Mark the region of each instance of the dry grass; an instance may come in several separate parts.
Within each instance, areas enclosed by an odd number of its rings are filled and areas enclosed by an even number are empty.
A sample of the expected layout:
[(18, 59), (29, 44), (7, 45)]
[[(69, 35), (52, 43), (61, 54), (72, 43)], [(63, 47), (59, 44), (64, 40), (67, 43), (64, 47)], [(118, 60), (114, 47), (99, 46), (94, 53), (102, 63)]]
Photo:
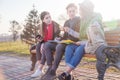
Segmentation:
[(20, 41), (15, 41), (17, 42), (0, 42), (0, 52), (12, 52), (20, 54), (29, 54), (29, 45), (25, 43)]

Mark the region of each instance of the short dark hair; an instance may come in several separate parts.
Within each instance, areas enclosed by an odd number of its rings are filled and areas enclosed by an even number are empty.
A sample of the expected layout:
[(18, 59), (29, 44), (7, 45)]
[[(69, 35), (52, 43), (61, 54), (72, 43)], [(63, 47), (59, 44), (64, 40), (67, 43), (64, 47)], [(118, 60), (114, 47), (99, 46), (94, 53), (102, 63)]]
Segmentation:
[(41, 20), (43, 20), (45, 16), (46, 15), (50, 13), (46, 11), (43, 11), (40, 15)]
[(67, 11), (69, 9), (67, 8), (74, 7), (76, 10), (77, 8), (77, 6), (73, 3), (72, 3), (68, 4), (68, 6), (66, 8)]

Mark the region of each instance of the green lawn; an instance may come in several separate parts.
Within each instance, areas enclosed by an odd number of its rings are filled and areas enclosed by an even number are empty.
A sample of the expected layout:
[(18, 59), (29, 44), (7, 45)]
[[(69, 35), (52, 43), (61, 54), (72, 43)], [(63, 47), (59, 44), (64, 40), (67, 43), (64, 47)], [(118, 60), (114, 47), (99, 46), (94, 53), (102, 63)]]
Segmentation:
[(20, 54), (29, 54), (29, 45), (25, 43), (20, 41), (15, 41), (17, 42), (0, 42), (0, 52), (12, 52)]
[(104, 25), (111, 30), (111, 29), (115, 29), (117, 26), (118, 25), (117, 20), (111, 20), (113, 21), (108, 21), (104, 22)]

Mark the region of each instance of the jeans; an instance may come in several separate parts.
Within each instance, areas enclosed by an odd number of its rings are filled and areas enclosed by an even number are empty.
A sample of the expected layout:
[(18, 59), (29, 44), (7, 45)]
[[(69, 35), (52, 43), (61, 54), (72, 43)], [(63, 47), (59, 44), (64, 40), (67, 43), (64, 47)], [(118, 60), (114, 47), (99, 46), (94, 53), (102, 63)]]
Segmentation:
[(67, 46), (65, 50), (65, 61), (68, 66), (74, 69), (79, 63), (81, 60), (85, 52), (84, 49), (85, 45), (80, 45), (80, 46), (73, 44), (71, 44)]

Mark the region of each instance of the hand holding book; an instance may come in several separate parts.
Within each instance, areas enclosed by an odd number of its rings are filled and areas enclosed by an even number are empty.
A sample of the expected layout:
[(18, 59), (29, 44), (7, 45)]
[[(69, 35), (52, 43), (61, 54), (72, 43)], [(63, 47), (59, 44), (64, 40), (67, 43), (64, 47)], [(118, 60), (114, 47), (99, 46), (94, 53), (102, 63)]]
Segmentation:
[(70, 44), (74, 44), (75, 42), (71, 40), (63, 40), (58, 43)]

